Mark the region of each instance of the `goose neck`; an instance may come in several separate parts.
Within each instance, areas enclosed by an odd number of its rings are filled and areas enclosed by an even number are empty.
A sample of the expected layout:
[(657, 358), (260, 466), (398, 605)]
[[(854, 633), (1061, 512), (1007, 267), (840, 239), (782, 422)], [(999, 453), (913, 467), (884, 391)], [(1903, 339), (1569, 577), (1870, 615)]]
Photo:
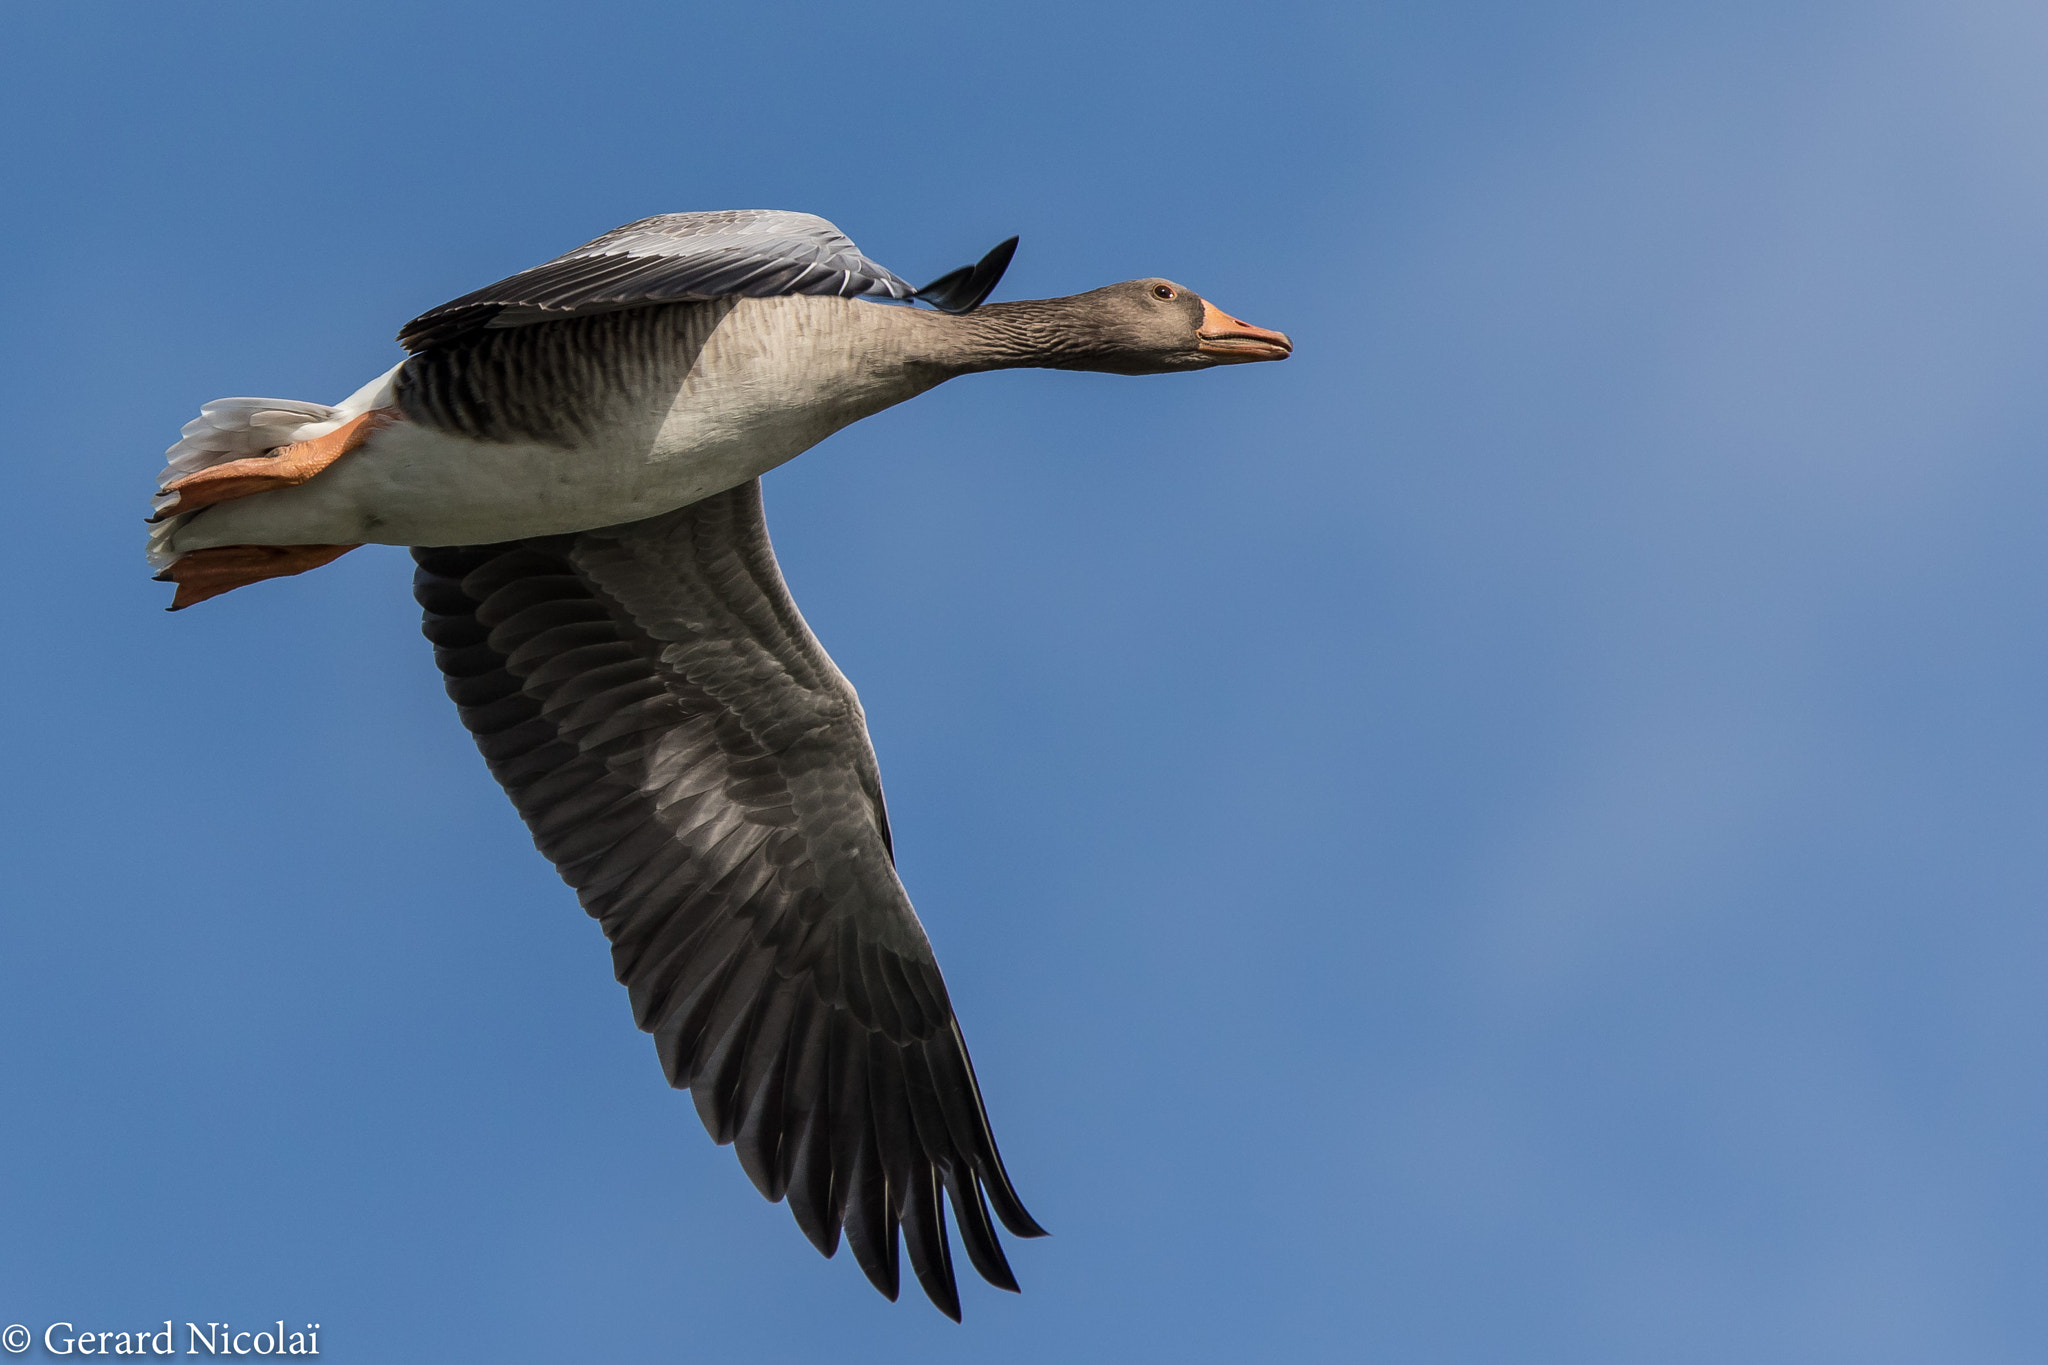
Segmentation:
[(1087, 324), (1087, 317), (1074, 298), (1058, 298), (987, 304), (964, 316), (926, 315), (943, 325), (943, 336), (951, 368), (957, 373), (1017, 368), (1094, 369), (1109, 357), (1105, 338)]

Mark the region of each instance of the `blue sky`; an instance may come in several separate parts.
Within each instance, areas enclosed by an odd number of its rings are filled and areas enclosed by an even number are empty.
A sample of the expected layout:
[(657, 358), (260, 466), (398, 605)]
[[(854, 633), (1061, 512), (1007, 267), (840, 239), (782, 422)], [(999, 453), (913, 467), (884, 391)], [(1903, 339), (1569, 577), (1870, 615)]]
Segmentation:
[[(319, 1321), (328, 1359), (1802, 1362), (2037, 1361), (2048, 1344), (2048, 646), (2048, 307), (2048, 17), (2020, 3), (1425, 4), (20, 6), (0, 21), (0, 386), (10, 454), (0, 1010), (0, 1324)], [(141, 518), (161, 452), (203, 400), (234, 393), (336, 400), (396, 360), (395, 328), (424, 309), (649, 212), (754, 205), (821, 212), (898, 273), (924, 280), (1022, 234), (1001, 298), (1049, 295), (1161, 273), (1297, 341), (1290, 363), (1159, 379), (1021, 372), (963, 380), (853, 428), (768, 478), (768, 517), (798, 601), (867, 703), (906, 879), (947, 971), (1012, 1174), (1052, 1238), (1011, 1248), (1022, 1297), (963, 1282), (966, 1324), (876, 1297), (847, 1258), (823, 1262), (664, 1086), (592, 926), (531, 846), (441, 696), (398, 550), (373, 550), (170, 617), (141, 560)]]

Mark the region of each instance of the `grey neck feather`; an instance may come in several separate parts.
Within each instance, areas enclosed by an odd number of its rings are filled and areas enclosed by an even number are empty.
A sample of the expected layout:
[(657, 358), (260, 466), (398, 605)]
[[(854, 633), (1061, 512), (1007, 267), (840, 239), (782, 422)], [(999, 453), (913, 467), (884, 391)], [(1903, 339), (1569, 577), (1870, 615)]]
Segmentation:
[(906, 313), (931, 339), (931, 359), (952, 375), (1012, 368), (1052, 368), (1086, 370), (1117, 368), (1120, 357), (1077, 296), (987, 304), (968, 314)]

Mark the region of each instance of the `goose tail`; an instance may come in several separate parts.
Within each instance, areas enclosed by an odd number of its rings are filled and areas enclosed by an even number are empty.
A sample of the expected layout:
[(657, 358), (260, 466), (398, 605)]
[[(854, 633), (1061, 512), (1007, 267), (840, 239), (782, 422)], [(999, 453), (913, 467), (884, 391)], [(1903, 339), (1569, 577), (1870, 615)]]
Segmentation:
[(333, 406), (298, 400), (251, 397), (225, 397), (202, 405), (200, 415), (183, 427), (180, 440), (168, 448), (151, 509), (147, 554), (149, 565), (161, 574), (182, 557), (173, 547), (177, 532), (193, 513), (171, 513), (179, 498), (167, 486), (182, 478), (223, 463), (262, 455), (271, 450), (324, 436), (371, 409), (390, 406), (397, 366), (338, 404)]

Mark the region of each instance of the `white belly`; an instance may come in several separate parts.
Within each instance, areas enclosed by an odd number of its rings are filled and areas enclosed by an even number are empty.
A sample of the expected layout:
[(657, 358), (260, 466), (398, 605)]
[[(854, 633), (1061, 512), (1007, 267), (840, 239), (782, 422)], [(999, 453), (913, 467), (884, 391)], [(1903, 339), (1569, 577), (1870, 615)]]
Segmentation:
[(229, 544), (475, 544), (584, 530), (652, 517), (739, 484), (791, 459), (840, 428), (930, 387), (937, 373), (908, 363), (904, 345), (910, 332), (891, 317), (908, 311), (833, 298), (742, 299), (715, 327), (677, 387), (655, 394), (576, 445), (472, 440), (408, 420), (392, 424), (305, 484), (225, 502), (196, 513), (172, 534), (176, 553)]

